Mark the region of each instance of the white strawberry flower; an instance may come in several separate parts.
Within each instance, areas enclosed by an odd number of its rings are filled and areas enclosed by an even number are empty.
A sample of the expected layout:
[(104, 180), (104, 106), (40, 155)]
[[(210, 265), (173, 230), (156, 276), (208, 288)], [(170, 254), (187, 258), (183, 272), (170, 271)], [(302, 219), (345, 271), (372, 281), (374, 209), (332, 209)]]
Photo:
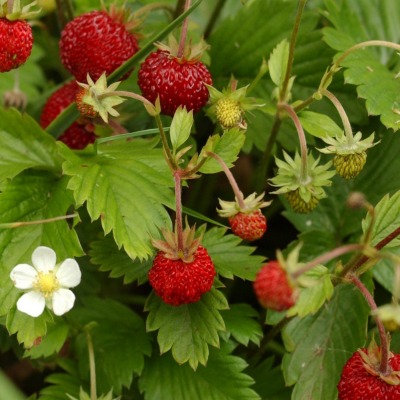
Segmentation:
[(78, 264), (74, 259), (68, 258), (59, 264), (56, 264), (56, 253), (51, 248), (43, 246), (38, 246), (32, 254), (32, 266), (28, 264), (17, 264), (10, 273), (10, 277), (17, 289), (26, 290), (27, 292), (21, 296), (17, 302), (17, 309), (22, 312), (34, 317), (38, 317), (43, 313), (45, 306), (52, 310), (54, 314), (60, 316), (67, 312), (73, 307), (75, 300), (75, 296), (70, 289), (78, 285), (81, 280), (81, 272)]

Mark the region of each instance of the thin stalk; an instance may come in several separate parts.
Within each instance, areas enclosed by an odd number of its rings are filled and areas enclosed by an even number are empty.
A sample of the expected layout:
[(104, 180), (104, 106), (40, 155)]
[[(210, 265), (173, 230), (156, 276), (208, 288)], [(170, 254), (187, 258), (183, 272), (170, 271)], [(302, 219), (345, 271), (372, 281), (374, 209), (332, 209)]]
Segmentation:
[(245, 209), (246, 207), (244, 202), (244, 198), (243, 194), (240, 190), (238, 185), (233, 175), (228, 167), (222, 158), (218, 155), (212, 152), (207, 152), (207, 155), (213, 158), (219, 163), (225, 174), (231, 186), (235, 196), (238, 202), (238, 204), (241, 209)]
[[(183, 22), (181, 31), (180, 38), (179, 46), (177, 55), (178, 59), (182, 58), (183, 57), (186, 43), (186, 40), (189, 20), (187, 16)], [(186, 11), (190, 8), (191, 4), (191, 0), (186, 0), (185, 3), (184, 7), (184, 11)]]
[(310, 270), (316, 266), (320, 264), (324, 264), (335, 258), (353, 251), (359, 251), (363, 250), (365, 246), (361, 244), (348, 244), (350, 245), (345, 245), (334, 249), (330, 251), (319, 256), (306, 264), (300, 269), (294, 272), (292, 275), (293, 278), (297, 278), (306, 272)]
[(158, 2), (160, 3), (152, 3), (144, 6), (139, 9), (133, 14), (135, 18), (138, 18), (143, 15), (149, 12), (157, 10), (162, 10), (167, 11), (172, 17), (174, 13), (174, 9), (171, 6), (164, 3)]
[(142, 102), (145, 106), (154, 107), (154, 104), (144, 97), (136, 93), (127, 91), (118, 90), (114, 91), (107, 92), (98, 96), (99, 99), (101, 99), (112, 96), (117, 96), (126, 97), (138, 100)]
[(175, 224), (176, 226), (176, 232), (178, 240), (178, 252), (184, 252), (183, 230), (182, 215), (182, 191), (180, 171), (174, 171), (175, 191), (176, 214)]
[(268, 71), (269, 69), (268, 64), (264, 58), (256, 76), (247, 88), (246, 95), (249, 95), (254, 88), (257, 87), (258, 82), (259, 82)]
[(185, 0), (178, 0), (175, 8), (174, 15), (174, 19), (178, 18), (182, 13), (183, 11)]
[(297, 113), (305, 108), (306, 108), (310, 105), (315, 101), (315, 98), (312, 96), (310, 96), (310, 97), (303, 101), (299, 104), (294, 107), (293, 108), (296, 113)]
[(291, 75), (294, 58), (294, 52), (297, 38), (301, 20), (304, 8), (307, 0), (299, 0), (296, 16), (292, 32), (289, 46), (289, 50), (288, 63), (284, 79), (281, 88), (279, 95), (279, 98), (281, 102), (286, 100), (288, 86)]
[(71, 215), (60, 216), (47, 219), (44, 219), (32, 221), (24, 221), (16, 222), (4, 223), (0, 223), (0, 229), (15, 228), (31, 225), (41, 224), (54, 222), (71, 218), (74, 218), (78, 216), (78, 214), (69, 214)]
[(296, 113), (291, 106), (285, 103), (280, 103), (282, 104), (278, 104), (278, 109), (282, 109), (286, 111), (294, 123), (298, 134), (300, 144), (301, 158), (301, 169), (300, 178), (302, 182), (306, 182), (309, 176), (308, 172), (307, 151), (307, 145), (306, 141), (305, 134), (300, 121)]
[(14, 0), (8, 0), (7, 3), (7, 12), (10, 14), (14, 13), (13, 12)]
[(335, 107), (338, 112), (343, 124), (344, 129), (347, 139), (348, 143), (351, 145), (353, 142), (353, 134), (350, 122), (348, 117), (342, 105), (336, 96), (332, 93), (326, 89), (322, 89), (321, 94), (329, 99)]
[(89, 358), (90, 378), (90, 399), (93, 400), (97, 400), (96, 374), (95, 365), (95, 357), (93, 343), (92, 338), (90, 334), (89, 329), (86, 329), (86, 334), (88, 349)]
[(178, 166), (174, 157), (169, 147), (168, 142), (162, 123), (160, 116), (158, 115), (159, 114), (155, 115), (155, 118), (160, 135), (167, 161), (170, 166), (174, 171), (178, 170)]
[(226, 0), (218, 0), (211, 15), (204, 32), (204, 39), (207, 39), (211, 33), (217, 21), (226, 2)]
[[(377, 315), (374, 315), (373, 317), (378, 328), (380, 339), (381, 357), (379, 371), (381, 373), (384, 375), (388, 374), (390, 370), (389, 363), (389, 343), (383, 323)], [(363, 295), (367, 302), (373, 314), (378, 308), (373, 297), (369, 291), (366, 287), (356, 275), (352, 274), (350, 278), (352, 282), (360, 291)]]

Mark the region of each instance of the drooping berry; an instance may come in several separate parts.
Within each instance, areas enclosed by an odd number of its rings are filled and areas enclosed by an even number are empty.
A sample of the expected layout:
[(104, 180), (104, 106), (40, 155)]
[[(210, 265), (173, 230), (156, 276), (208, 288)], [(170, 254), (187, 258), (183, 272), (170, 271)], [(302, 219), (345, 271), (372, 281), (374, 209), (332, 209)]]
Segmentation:
[(364, 151), (358, 153), (350, 154), (346, 155), (342, 155), (336, 154), (333, 160), (333, 164), (336, 170), (339, 175), (346, 179), (351, 179), (356, 177), (362, 170), (366, 162), (367, 156), (366, 152)]
[(261, 268), (257, 275), (253, 285), (255, 293), (260, 303), (263, 307), (278, 311), (287, 310), (295, 304), (297, 295), (294, 287), (290, 281), (286, 271), (282, 267), (278, 261), (270, 261)]
[(172, 116), (179, 106), (185, 107), (188, 111), (193, 110), (194, 113), (198, 112), (207, 102), (209, 98), (209, 93), (205, 84), (212, 85), (212, 80), (211, 75), (205, 65), (196, 59), (179, 58), (172, 55), (169, 51), (160, 49), (149, 55), (140, 67), (139, 74), (138, 84), (144, 97), (154, 103), (159, 96), (161, 108), (163, 114)]
[(212, 261), (205, 248), (199, 245), (193, 255), (193, 261), (187, 262), (181, 259), (173, 259), (167, 258), (165, 253), (161, 251), (158, 252), (154, 260), (148, 275), (150, 284), (158, 296), (160, 296), (165, 303), (175, 306), (199, 301), (202, 295), (210, 290), (212, 286), (216, 272)]
[[(83, 14), (70, 21), (65, 27), (62, 32), (60, 42), (60, 54), (61, 60), (67, 70), (80, 82), (86, 82), (86, 77), (88, 73), (93, 80), (97, 80), (104, 71), (108, 75), (136, 53), (139, 49), (137, 39), (129, 30), (124, 22), (125, 16), (123, 12), (113, 8), (109, 13), (105, 11), (94, 11)], [(124, 78), (128, 78), (127, 74)]]
[(368, 360), (371, 355), (367, 348), (363, 348), (353, 354), (344, 366), (338, 386), (338, 400), (358, 400), (362, 399), (369, 400), (395, 400), (400, 399), (400, 381), (399, 377), (400, 373), (400, 354), (391, 355), (389, 362), (390, 371), (386, 374), (379, 374), (379, 364), (376, 359), (374, 364), (374, 358)]
[(240, 212), (231, 217), (227, 218), (234, 234), (238, 236), (244, 240), (251, 241), (258, 240), (263, 236), (267, 229), (267, 221), (265, 217), (259, 209), (258, 209), (250, 213), (244, 213)]
[(31, 53), (33, 42), (33, 38), (31, 26), (24, 20), (19, 20), (11, 21), (5, 18), (0, 18), (0, 72), (6, 72), (19, 67), (26, 62)]
[[(77, 91), (80, 88), (74, 80), (63, 85), (50, 96), (43, 109), (40, 118), (40, 125), (45, 128), (68, 106), (75, 101)], [(89, 129), (93, 126), (89, 124), (81, 124), (75, 121), (58, 139), (63, 142), (72, 149), (83, 149), (89, 144), (94, 142), (97, 136)]]
[(285, 193), (285, 197), (286, 197), (290, 205), (295, 212), (305, 214), (310, 212), (315, 209), (319, 202), (319, 201), (316, 197), (312, 196), (311, 196), (309, 201), (307, 202), (300, 196), (299, 191), (297, 188), (296, 190)]

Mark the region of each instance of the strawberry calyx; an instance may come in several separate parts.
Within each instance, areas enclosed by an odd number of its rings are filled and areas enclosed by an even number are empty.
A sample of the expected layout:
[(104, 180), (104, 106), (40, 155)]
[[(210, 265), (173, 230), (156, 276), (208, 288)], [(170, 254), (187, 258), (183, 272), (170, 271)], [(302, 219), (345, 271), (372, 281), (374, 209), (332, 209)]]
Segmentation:
[[(388, 370), (386, 373), (382, 373), (380, 370), (382, 355), (381, 349), (373, 339), (369, 345), (367, 349), (359, 349), (358, 352), (362, 360), (363, 365), (366, 371), (373, 376), (378, 377), (385, 382), (390, 385), (394, 385), (395, 386), (400, 385), (400, 371), (394, 371), (390, 365), (390, 361), (388, 366)], [(389, 355), (389, 360), (395, 355), (390, 352)]]
[(186, 227), (182, 232), (181, 245), (179, 245), (180, 241), (177, 226), (173, 231), (166, 229), (161, 230), (164, 240), (152, 240), (153, 246), (158, 250), (164, 252), (164, 257), (173, 260), (181, 260), (186, 263), (190, 263), (194, 261), (196, 251), (201, 243), (201, 236), (196, 238), (196, 226), (191, 227), (187, 224)]
[(186, 41), (183, 51), (182, 56), (179, 56), (179, 43), (173, 35), (169, 35), (168, 40), (168, 44), (160, 42), (156, 42), (155, 45), (158, 49), (168, 54), (170, 58), (174, 58), (181, 63), (195, 63), (200, 61), (204, 53), (210, 46), (202, 39), (196, 44), (192, 45), (191, 41)]
[(224, 218), (229, 218), (239, 213), (248, 214), (254, 213), (254, 212), (270, 205), (273, 201), (263, 201), (265, 192), (259, 195), (255, 192), (243, 199), (243, 204), (241, 207), (238, 200), (236, 196), (234, 201), (226, 201), (219, 199), (220, 209), (216, 209), (219, 215)]
[(28, 19), (36, 15), (41, 11), (40, 9), (36, 10), (31, 10), (31, 7), (35, 6), (37, 2), (35, 1), (24, 6), (21, 7), (20, 0), (14, 0), (11, 8), (9, 0), (0, 0), (0, 18), (5, 18), (10, 21), (21, 20)]
[(137, 13), (131, 13), (129, 9), (126, 5), (126, 1), (124, 1), (122, 5), (118, 5), (114, 3), (110, 5), (108, 10), (103, 3), (103, 11), (107, 13), (114, 21), (123, 25), (128, 32), (135, 36), (136, 39), (140, 39), (144, 36), (138, 32), (143, 22), (143, 20), (137, 17)]

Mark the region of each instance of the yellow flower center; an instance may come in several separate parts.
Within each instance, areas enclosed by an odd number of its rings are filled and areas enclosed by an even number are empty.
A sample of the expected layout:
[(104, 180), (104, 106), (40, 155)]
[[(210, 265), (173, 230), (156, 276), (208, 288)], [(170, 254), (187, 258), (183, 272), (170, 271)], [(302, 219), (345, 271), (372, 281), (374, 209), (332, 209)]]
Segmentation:
[(52, 295), (54, 291), (56, 291), (59, 287), (59, 283), (53, 271), (49, 271), (51, 272), (45, 273), (40, 272), (39, 271), (37, 280), (34, 286), (46, 297)]
[(216, 108), (216, 115), (218, 120), (223, 127), (228, 128), (232, 128), (238, 125), (242, 118), (242, 112), (239, 103), (231, 99), (227, 98), (223, 98), (217, 101)]

